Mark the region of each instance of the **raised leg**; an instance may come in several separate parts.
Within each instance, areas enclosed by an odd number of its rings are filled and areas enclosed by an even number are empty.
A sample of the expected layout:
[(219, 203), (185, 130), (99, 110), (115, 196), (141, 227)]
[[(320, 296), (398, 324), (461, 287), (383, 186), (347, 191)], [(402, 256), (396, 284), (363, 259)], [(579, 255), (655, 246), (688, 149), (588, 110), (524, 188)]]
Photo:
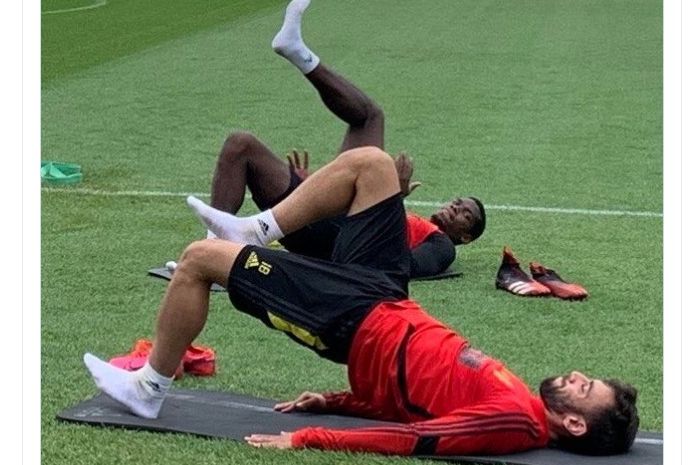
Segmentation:
[(273, 40), (272, 45), (274, 51), (288, 60), (301, 71), (318, 92), (323, 102), (329, 110), (348, 125), (339, 153), (362, 146), (374, 146), (384, 149), (384, 116), (380, 107), (368, 96), (344, 77), (320, 63), (320, 59), (304, 43), (301, 32), (301, 24), (303, 15), (311, 0), (292, 0), (287, 7), (282, 27)]
[(263, 245), (280, 238), (316, 221), (326, 218), (343, 214), (351, 215), (364, 210), (375, 204), (400, 192), (399, 182), (393, 159), (380, 149), (373, 147), (361, 147), (344, 152), (333, 161), (313, 174), (287, 197), (271, 209), (247, 218), (240, 218), (209, 206), (192, 196), (188, 197), (188, 203), (206, 227), (215, 233), (218, 237), (236, 242), (258, 245)]
[(305, 76), (317, 90), (323, 102), (329, 110), (348, 125), (339, 153), (362, 146), (375, 146), (384, 149), (384, 115), (382, 110), (370, 97), (341, 75), (319, 63), (320, 65)]

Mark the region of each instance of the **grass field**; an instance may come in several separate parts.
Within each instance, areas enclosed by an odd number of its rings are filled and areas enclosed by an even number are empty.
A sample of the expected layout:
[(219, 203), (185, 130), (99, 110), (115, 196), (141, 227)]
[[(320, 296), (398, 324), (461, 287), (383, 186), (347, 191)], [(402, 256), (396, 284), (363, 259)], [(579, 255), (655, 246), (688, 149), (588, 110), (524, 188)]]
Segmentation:
[[(662, 431), (662, 0), (532, 0), (360, 0), (349, 2), (316, 0), (305, 15), (304, 38), (324, 62), (353, 80), (383, 106), (387, 117), (387, 151), (407, 150), (416, 160), (415, 178), (424, 184), (410, 198), (409, 208), (422, 214), (458, 194), (475, 194), (485, 201), (489, 213), (486, 234), (474, 244), (460, 248), (455, 268), (465, 272), (461, 279), (411, 285), (412, 295), (436, 316), (463, 332), (476, 346), (501, 359), (534, 388), (544, 376), (579, 369), (600, 377), (617, 376), (638, 386), (642, 430)], [(165, 285), (146, 276), (146, 270), (174, 258), (203, 231), (184, 203), (184, 193), (208, 193), (216, 156), (223, 140), (235, 128), (251, 129), (281, 154), (295, 147), (309, 149), (314, 169), (333, 158), (344, 129), (325, 109), (298, 71), (271, 51), (269, 44), (280, 24), (285, 1), (223, 0), (44, 0), (42, 8), (42, 159), (81, 163), (85, 176), (79, 187), (42, 188), (42, 456), (45, 464), (176, 463), (357, 463), (355, 456), (337, 453), (261, 451), (231, 442), (60, 424), (54, 418), (58, 411), (97, 392), (81, 361), (85, 350), (106, 358), (126, 352), (137, 338), (153, 336), (153, 320)], [(208, 325), (196, 342), (214, 347), (219, 355), (216, 377), (177, 381), (179, 387), (227, 390), (283, 399), (307, 389), (340, 389), (346, 386), (344, 368), (322, 360), (231, 308), (226, 296), (214, 296)], [(510, 245), (523, 262), (538, 260), (587, 287), (591, 296), (586, 302), (572, 303), (549, 299), (528, 300), (494, 290), (494, 280), (503, 245)], [(363, 463), (409, 463), (413, 460), (366, 456)]]

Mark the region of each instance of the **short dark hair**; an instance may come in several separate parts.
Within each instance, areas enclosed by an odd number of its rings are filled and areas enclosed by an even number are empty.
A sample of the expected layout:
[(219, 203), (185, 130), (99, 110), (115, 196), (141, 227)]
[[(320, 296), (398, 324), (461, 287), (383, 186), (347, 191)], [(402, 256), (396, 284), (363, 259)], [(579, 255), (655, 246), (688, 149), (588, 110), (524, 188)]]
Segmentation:
[(479, 210), (479, 218), (471, 227), (467, 232), (470, 236), (472, 241), (476, 240), (476, 239), (482, 235), (485, 229), (486, 221), (486, 215), (484, 206), (478, 198), (474, 197), (467, 197), (475, 202)]
[(612, 407), (604, 408), (584, 416), (587, 423), (587, 432), (581, 436), (572, 436), (560, 437), (557, 442), (557, 446), (572, 452), (585, 455), (612, 455), (627, 452), (633, 443), (639, 426), (639, 419), (636, 406), (637, 390), (629, 384), (613, 379), (605, 379), (604, 383), (613, 389), (615, 399)]

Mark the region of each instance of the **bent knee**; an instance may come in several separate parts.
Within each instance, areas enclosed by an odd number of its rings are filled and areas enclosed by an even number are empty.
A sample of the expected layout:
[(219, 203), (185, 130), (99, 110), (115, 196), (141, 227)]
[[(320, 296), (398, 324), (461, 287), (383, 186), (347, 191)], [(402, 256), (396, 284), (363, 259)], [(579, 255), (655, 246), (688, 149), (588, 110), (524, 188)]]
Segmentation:
[(395, 169), (394, 161), (390, 155), (380, 148), (373, 146), (363, 146), (343, 152), (337, 159), (352, 166), (359, 171), (372, 169), (373, 170), (384, 168)]
[(181, 273), (190, 277), (211, 282), (225, 283), (227, 278), (238, 255), (245, 245), (217, 239), (203, 239), (192, 243), (185, 249), (180, 258), (177, 269), (177, 274)]
[(202, 265), (207, 262), (207, 258), (211, 253), (210, 249), (211, 245), (209, 240), (199, 240), (189, 244), (183, 252), (179, 260), (177, 270), (180, 271), (185, 271), (191, 273), (202, 268)]
[(351, 115), (346, 116), (346, 120), (351, 127), (358, 128), (384, 128), (384, 111), (370, 99), (365, 99), (360, 101), (356, 102), (356, 112)]
[(384, 113), (382, 109), (378, 106), (372, 102), (370, 102), (366, 109), (367, 118), (366, 116), (366, 125), (369, 123), (376, 125), (380, 124), (383, 125), (384, 121)]
[(245, 131), (234, 131), (225, 140), (220, 156), (220, 161), (234, 158), (238, 158), (246, 156), (250, 153), (252, 153), (252, 149), (255, 145), (260, 143), (256, 136), (249, 132)]

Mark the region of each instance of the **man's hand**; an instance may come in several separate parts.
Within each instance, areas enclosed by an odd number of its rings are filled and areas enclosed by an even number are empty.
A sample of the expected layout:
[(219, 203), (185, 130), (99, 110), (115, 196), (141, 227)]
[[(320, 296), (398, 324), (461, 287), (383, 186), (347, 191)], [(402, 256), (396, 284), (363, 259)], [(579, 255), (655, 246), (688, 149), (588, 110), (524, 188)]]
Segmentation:
[(274, 406), (275, 410), (283, 413), (287, 413), (295, 411), (302, 411), (321, 412), (325, 410), (326, 406), (326, 401), (322, 394), (310, 392), (303, 392), (298, 398), (294, 400), (280, 403)]
[(299, 152), (295, 148), (290, 155), (289, 153), (287, 156), (290, 168), (297, 174), (302, 181), (306, 179), (310, 175), (310, 171), (308, 169), (308, 160), (309, 158), (308, 153), (305, 149), (303, 152), (303, 163), (301, 160)]
[(249, 435), (244, 438), (247, 443), (255, 447), (286, 449), (292, 448), (292, 434), (287, 432), (282, 432), (278, 435), (256, 434)]
[(421, 182), (411, 182), (411, 178), (413, 174), (413, 163), (412, 159), (402, 152), (395, 157), (395, 164), (399, 179), (401, 191), (402, 195), (405, 197), (411, 194), (416, 188), (422, 184)]

